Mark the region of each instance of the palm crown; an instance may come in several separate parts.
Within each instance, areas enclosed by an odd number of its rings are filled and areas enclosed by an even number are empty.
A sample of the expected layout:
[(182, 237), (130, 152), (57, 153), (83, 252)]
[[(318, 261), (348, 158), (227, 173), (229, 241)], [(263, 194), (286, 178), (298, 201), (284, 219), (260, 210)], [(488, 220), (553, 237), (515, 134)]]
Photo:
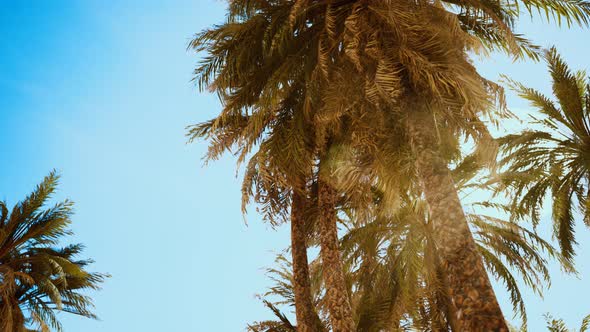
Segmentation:
[(56, 188), (58, 177), (53, 171), (44, 180), (26, 199), (16, 204), (10, 212), (5, 202), (0, 202), (0, 318), (0, 331), (31, 331), (36, 330), (47, 331), (51, 328), (61, 331), (61, 325), (56, 316), (57, 310), (91, 318), (97, 318), (92, 311), (93, 307), (92, 299), (83, 293), (88, 289), (97, 289), (108, 275), (88, 272), (85, 267), (93, 261), (77, 259), (77, 256), (83, 252), (82, 244), (74, 244), (63, 247), (56, 247), (63, 237), (71, 234), (68, 228), (71, 222), (72, 202), (67, 200), (47, 209), (42, 208)]
[(517, 82), (510, 81), (512, 87), (540, 113), (541, 117), (532, 117), (532, 124), (539, 129), (529, 129), (517, 134), (509, 135), (499, 139), (507, 154), (502, 162), (508, 167), (502, 177), (502, 181), (511, 191), (514, 197), (513, 209), (518, 217), (532, 216), (536, 224), (539, 220), (539, 212), (547, 195), (551, 196), (552, 217), (555, 225), (554, 232), (565, 255), (569, 258), (573, 257), (575, 240), (573, 231), (576, 210), (582, 213), (585, 223), (590, 226), (590, 198), (589, 194), (590, 166), (590, 82), (583, 71), (573, 72), (558, 54), (554, 47), (544, 53), (553, 80), (552, 91), (557, 103), (534, 89), (528, 88)]

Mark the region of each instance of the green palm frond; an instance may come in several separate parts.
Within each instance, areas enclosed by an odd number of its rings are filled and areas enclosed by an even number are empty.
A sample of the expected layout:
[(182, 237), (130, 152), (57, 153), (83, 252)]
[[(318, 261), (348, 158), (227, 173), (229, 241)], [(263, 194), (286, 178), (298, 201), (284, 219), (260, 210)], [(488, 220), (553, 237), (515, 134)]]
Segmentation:
[(69, 228), (71, 221), (73, 203), (67, 200), (48, 208), (43, 209), (57, 186), (59, 177), (54, 170), (43, 181), (26, 199), (16, 204), (10, 212), (3, 201), (0, 205), (0, 316), (0, 331), (28, 331), (27, 327), (32, 327), (37, 331), (62, 330), (62, 326), (56, 316), (56, 312), (61, 311), (95, 319), (92, 299), (80, 292), (90, 289), (96, 290), (108, 275), (88, 272), (84, 268), (92, 261), (86, 260), (78, 260), (77, 256), (82, 253), (83, 245), (75, 244), (64, 247), (56, 247), (64, 237), (72, 234)]

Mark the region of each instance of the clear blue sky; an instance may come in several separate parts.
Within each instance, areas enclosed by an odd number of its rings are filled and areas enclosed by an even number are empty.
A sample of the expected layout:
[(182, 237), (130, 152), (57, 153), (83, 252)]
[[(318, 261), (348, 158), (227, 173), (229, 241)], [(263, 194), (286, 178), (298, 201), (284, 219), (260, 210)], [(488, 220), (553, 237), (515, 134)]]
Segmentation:
[[(205, 27), (223, 20), (224, 2), (211, 0), (175, 1), (0, 1), (0, 197), (12, 204), (26, 194), (54, 167), (63, 174), (59, 198), (70, 197), (77, 203), (73, 240), (87, 244), (87, 255), (97, 260), (92, 269), (114, 275), (95, 296), (100, 322), (62, 315), (66, 331), (241, 331), (249, 321), (271, 317), (253, 295), (263, 292), (268, 282), (262, 270), (273, 262), (274, 253), (288, 243), (287, 228), (273, 231), (254, 214), (249, 217), (249, 226), (245, 226), (240, 211), (239, 179), (235, 178), (234, 160), (227, 157), (203, 169), (200, 159), (206, 149), (204, 143), (185, 145), (184, 126), (212, 117), (221, 108), (213, 96), (199, 94), (189, 79), (197, 58), (185, 49), (193, 34)], [(551, 311), (575, 326), (590, 309), (587, 299), (590, 294), (590, 231), (579, 226), (580, 253), (577, 261), (582, 280), (562, 276), (557, 268), (553, 270), (553, 287), (542, 301), (526, 291), (531, 331), (543, 331), (542, 313)], [(569, 31), (523, 23), (521, 30), (543, 45), (556, 44), (573, 67), (590, 67), (589, 32), (576, 29)], [(543, 64), (527, 63), (513, 64), (500, 56), (492, 60), (479, 60), (481, 71), (493, 79), (503, 72), (533, 87), (548, 91), (547, 73)], [(525, 110), (526, 104), (512, 96), (508, 100), (515, 109)], [(509, 314), (510, 308), (506, 295), (498, 289), (504, 309)]]

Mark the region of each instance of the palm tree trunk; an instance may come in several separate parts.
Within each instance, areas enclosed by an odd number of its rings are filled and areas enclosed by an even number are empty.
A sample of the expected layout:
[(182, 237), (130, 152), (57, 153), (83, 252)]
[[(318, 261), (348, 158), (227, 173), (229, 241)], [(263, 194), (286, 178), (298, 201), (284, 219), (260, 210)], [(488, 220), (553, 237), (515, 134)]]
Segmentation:
[(437, 274), (441, 281), (442, 285), (442, 291), (443, 293), (440, 300), (444, 307), (444, 314), (446, 318), (449, 330), (453, 332), (461, 332), (457, 319), (457, 315), (458, 311), (453, 302), (450, 296), (450, 290), (448, 284), (448, 279), (447, 274), (441, 263), (439, 258), (437, 256)]
[(318, 199), (320, 231), (320, 243), (321, 247), (320, 252), (323, 270), (323, 276), (326, 289), (326, 300), (333, 332), (352, 332), (355, 328), (350, 301), (344, 276), (342, 263), (340, 255), (337, 228), (336, 203), (336, 192), (329, 184), (324, 181), (321, 175), (318, 184)]
[(506, 323), (472, 236), (447, 164), (439, 152), (435, 125), (432, 113), (428, 111), (423, 101), (418, 101), (411, 104), (407, 108), (410, 112), (407, 130), (416, 158), (416, 168), (430, 212), (434, 227), (434, 237), (441, 256), (441, 263), (448, 276), (448, 287), (452, 303), (457, 308), (456, 319), (461, 331), (508, 331)]
[(291, 246), (293, 269), (295, 303), (295, 307), (297, 322), (297, 332), (315, 332), (322, 331), (322, 327), (321, 322), (314, 307), (312, 298), (310, 280), (307, 251), (307, 236), (305, 218), (305, 203), (306, 199), (300, 191), (296, 189), (293, 190), (291, 212)]
[(441, 289), (437, 293), (437, 300), (441, 309), (442, 307), (442, 314), (446, 319), (447, 327), (444, 331), (461, 332), (457, 319), (458, 310), (454, 305), (450, 296), (450, 290), (448, 284), (448, 277), (447, 272), (443, 267), (441, 260), (440, 255), (432, 238), (435, 233), (431, 221), (426, 224), (429, 235), (427, 239), (427, 243), (426, 247), (428, 250), (429, 255), (433, 256), (436, 272), (436, 278), (439, 280)]

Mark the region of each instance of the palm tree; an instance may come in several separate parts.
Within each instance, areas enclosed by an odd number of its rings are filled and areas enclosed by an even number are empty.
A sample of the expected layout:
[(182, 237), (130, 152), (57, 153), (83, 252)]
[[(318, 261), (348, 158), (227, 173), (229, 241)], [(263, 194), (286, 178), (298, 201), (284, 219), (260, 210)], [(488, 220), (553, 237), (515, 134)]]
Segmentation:
[[(350, 302), (337, 249), (336, 205), (340, 194), (335, 188), (333, 151), (342, 142), (352, 142), (355, 151), (375, 150), (394, 141), (410, 147), (417, 174), (430, 208), (444, 268), (447, 272), (450, 293), (456, 306), (460, 325), (464, 330), (487, 329), (502, 331), (507, 328), (470, 232), (436, 134), (442, 128), (449, 128), (454, 135), (466, 134), (478, 141), (491, 141), (479, 116), (486, 115), (497, 87), (479, 76), (470, 63), (467, 52), (471, 50), (503, 49), (517, 56), (536, 56), (537, 48), (512, 30), (519, 6), (531, 10), (539, 9), (569, 23), (588, 24), (589, 3), (574, 1), (525, 1), (493, 3), (476, 1), (417, 2), (344, 0), (322, 1), (299, 0), (293, 1), (230, 1), (227, 22), (200, 33), (191, 45), (195, 50), (208, 52), (196, 72), (200, 87), (208, 87), (219, 94), (224, 105), (221, 115), (212, 121), (192, 128), (192, 138), (205, 136), (211, 139), (213, 157), (234, 147), (243, 162), (255, 146), (261, 146), (251, 159), (246, 178), (246, 192), (252, 195), (251, 186), (256, 185), (256, 194), (268, 212), (281, 213), (298, 184), (316, 181), (318, 188), (318, 222), (322, 230), (322, 252), (332, 329), (336, 331), (351, 331), (353, 327)], [(399, 138), (385, 129), (396, 127)]]
[[(296, 48), (303, 47), (303, 43), (271, 45), (282, 22), (281, 12), (275, 7), (269, 7), (248, 24), (239, 23), (252, 11), (248, 2), (233, 1), (229, 5), (228, 23), (202, 32), (190, 44), (196, 50), (206, 50), (210, 55), (195, 72), (201, 89), (209, 85), (219, 93), (224, 103), (224, 109), (218, 117), (190, 128), (188, 136), (192, 139), (207, 137), (211, 143), (207, 159), (216, 159), (227, 150), (237, 153), (239, 164), (249, 158), (242, 189), (243, 197), (242, 204), (244, 213), (251, 198), (260, 205), (263, 217), (274, 226), (291, 219), (291, 249), (296, 281), (297, 320), (301, 331), (318, 331), (318, 318), (310, 302), (307, 244), (307, 217), (309, 189), (308, 183), (311, 178), (314, 161), (310, 138), (314, 134), (310, 130), (309, 121), (302, 111), (302, 99), (308, 99), (308, 83), (301, 73), (292, 69), (309, 67), (310, 60), (303, 57), (284, 59), (284, 54), (293, 53)], [(264, 30), (275, 31), (261, 38)], [(253, 155), (248, 156), (255, 147), (259, 148)], [(269, 16), (270, 21), (261, 20)]]
[[(290, 7), (262, 2), (232, 1), (229, 7), (228, 23), (203, 32), (190, 44), (197, 50), (206, 50), (209, 54), (196, 72), (200, 87), (210, 86), (219, 93), (224, 104), (224, 108), (219, 116), (212, 120), (192, 127), (189, 133), (190, 138), (208, 137), (211, 142), (208, 159), (215, 159), (223, 152), (231, 150), (238, 154), (238, 163), (243, 162), (256, 145), (259, 150), (249, 158), (243, 185), (243, 206), (247, 204), (252, 196), (261, 206), (264, 217), (274, 225), (286, 220), (290, 208), (292, 234), (291, 249), (294, 265), (294, 273), (297, 279), (295, 293), (297, 320), (300, 331), (319, 331), (317, 315), (310, 303), (306, 229), (311, 217), (305, 218), (306, 212), (316, 210), (311, 204), (328, 206), (325, 218), (329, 218), (325, 234), (326, 244), (322, 251), (326, 259), (326, 268), (334, 270), (332, 282), (341, 282), (337, 244), (335, 219), (330, 204), (334, 204), (333, 192), (326, 187), (319, 202), (310, 196), (310, 183), (317, 177), (318, 145), (314, 140), (313, 109), (318, 102), (319, 84), (316, 59), (307, 55), (314, 53), (313, 34), (292, 35), (288, 18), (291, 11)], [(335, 307), (347, 309), (347, 295), (342, 284), (331, 286)], [(333, 325), (339, 325), (341, 320), (352, 324), (349, 312), (334, 314), (340, 317)], [(336, 305), (336, 301), (343, 301), (345, 305)]]
[(62, 247), (56, 247), (64, 236), (72, 234), (68, 227), (71, 221), (73, 203), (67, 200), (43, 211), (44, 205), (56, 189), (58, 177), (55, 172), (51, 172), (24, 201), (17, 203), (10, 212), (5, 202), (0, 202), (0, 331), (11, 332), (38, 331), (29, 329), (36, 326), (39, 331), (49, 331), (49, 327), (61, 332), (61, 325), (56, 316), (57, 310), (91, 318), (97, 318), (92, 311), (93, 306), (91, 298), (82, 292), (88, 289), (97, 289), (108, 275), (88, 272), (85, 267), (93, 261), (77, 259), (82, 252), (84, 247), (79, 243)]
[(553, 82), (552, 91), (557, 102), (535, 90), (510, 80), (511, 86), (519, 95), (529, 101), (534, 108), (540, 113), (541, 117), (532, 117), (532, 125), (538, 129), (528, 129), (520, 133), (505, 136), (500, 140), (505, 152), (505, 157), (502, 162), (508, 167), (500, 179), (504, 185), (499, 190), (509, 189), (514, 197), (513, 209), (518, 217), (531, 216), (535, 222), (539, 223), (539, 212), (546, 197), (550, 194), (552, 201), (552, 217), (554, 224), (554, 233), (565, 256), (571, 259), (574, 254), (575, 239), (574, 234), (574, 225), (576, 206), (578, 206), (586, 224), (590, 226), (590, 83), (583, 71), (573, 72), (559, 55), (554, 47), (544, 53)]

